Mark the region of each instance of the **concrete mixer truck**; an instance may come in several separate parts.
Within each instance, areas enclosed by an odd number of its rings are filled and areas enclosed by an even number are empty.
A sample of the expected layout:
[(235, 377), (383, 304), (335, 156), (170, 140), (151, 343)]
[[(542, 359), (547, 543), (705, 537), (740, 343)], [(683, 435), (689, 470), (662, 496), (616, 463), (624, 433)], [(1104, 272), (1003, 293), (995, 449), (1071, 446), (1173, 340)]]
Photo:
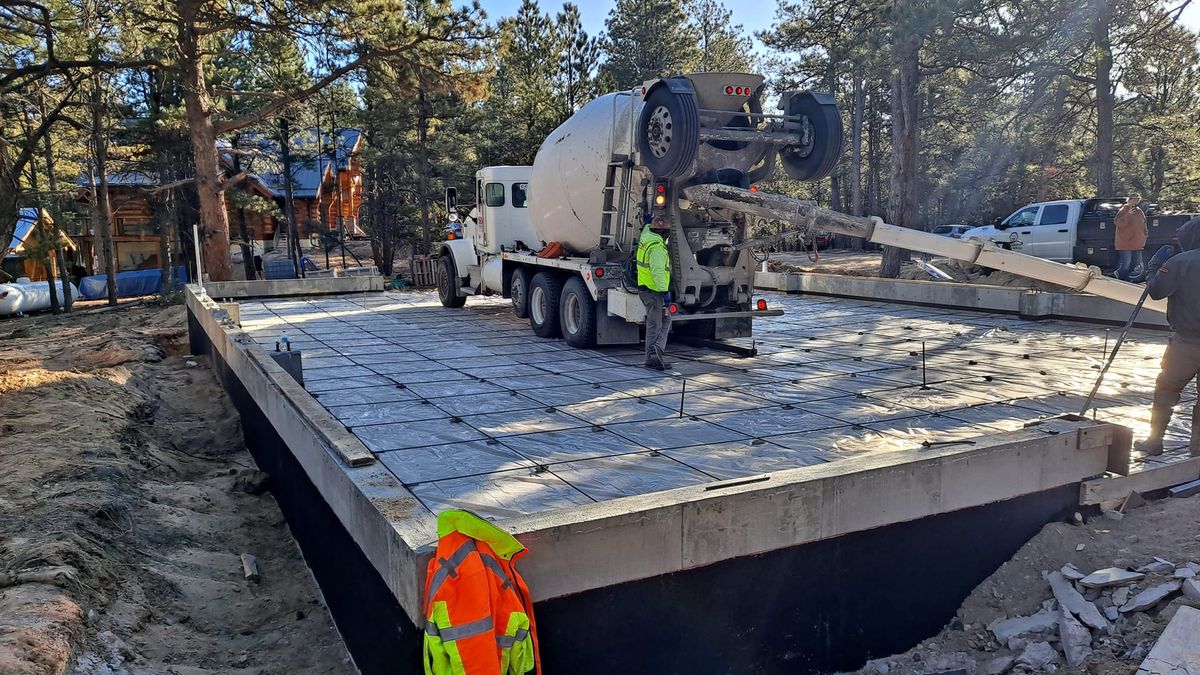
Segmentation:
[[(633, 282), (632, 265), (638, 232), (651, 217), (662, 214), (670, 224), (672, 337), (711, 343), (752, 334), (752, 319), (783, 314), (754, 295), (754, 272), (771, 241), (821, 230), (861, 237), (869, 241), (937, 254), (1052, 282), (1134, 304), (1141, 296), (1141, 287), (1101, 277), (1098, 270), (1052, 262), (1002, 249), (988, 242), (951, 239), (820, 208), (811, 202), (758, 191), (754, 186), (781, 168), (793, 179), (813, 182), (831, 174), (842, 148), (842, 122), (835, 100), (825, 94), (802, 91), (783, 92), (777, 113), (763, 112), (764, 77), (739, 73), (704, 73), (650, 80), (631, 90), (606, 94), (588, 103), (545, 138), (531, 166), (485, 167), (476, 174), (474, 202), (458, 236), (439, 245), (435, 282), (442, 305), (461, 308), (469, 296), (498, 294), (511, 299), (514, 314), (528, 320), (537, 336), (562, 337), (574, 347), (638, 343), (645, 312)], [(781, 225), (771, 237), (753, 237), (753, 226), (763, 220)], [(447, 209), (457, 214), (457, 194), (447, 190)]]

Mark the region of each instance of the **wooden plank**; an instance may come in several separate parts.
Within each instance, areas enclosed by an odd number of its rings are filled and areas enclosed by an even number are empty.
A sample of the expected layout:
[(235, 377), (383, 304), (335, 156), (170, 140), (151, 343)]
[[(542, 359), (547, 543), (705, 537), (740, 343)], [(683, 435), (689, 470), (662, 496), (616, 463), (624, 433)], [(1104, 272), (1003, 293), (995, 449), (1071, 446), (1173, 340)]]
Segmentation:
[(1146, 658), (1140, 665), (1137, 675), (1194, 675), (1200, 672), (1200, 642), (1197, 638), (1200, 634), (1200, 609), (1181, 605)]
[(1081, 484), (1080, 505), (1093, 505), (1113, 499), (1123, 499), (1134, 491), (1141, 493), (1168, 488), (1200, 478), (1200, 456), (1114, 478), (1102, 478), (1085, 481)]

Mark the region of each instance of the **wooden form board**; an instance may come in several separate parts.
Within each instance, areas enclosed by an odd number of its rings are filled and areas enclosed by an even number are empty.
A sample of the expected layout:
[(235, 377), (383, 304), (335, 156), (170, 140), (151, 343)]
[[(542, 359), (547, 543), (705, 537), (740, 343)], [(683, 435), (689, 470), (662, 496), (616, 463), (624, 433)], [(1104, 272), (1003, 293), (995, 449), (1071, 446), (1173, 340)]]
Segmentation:
[(1080, 505), (1094, 505), (1111, 500), (1122, 499), (1135, 491), (1141, 493), (1168, 488), (1200, 478), (1200, 457), (1194, 457), (1171, 464), (1135, 472), (1128, 475), (1109, 478), (1101, 478), (1085, 481), (1081, 484)]

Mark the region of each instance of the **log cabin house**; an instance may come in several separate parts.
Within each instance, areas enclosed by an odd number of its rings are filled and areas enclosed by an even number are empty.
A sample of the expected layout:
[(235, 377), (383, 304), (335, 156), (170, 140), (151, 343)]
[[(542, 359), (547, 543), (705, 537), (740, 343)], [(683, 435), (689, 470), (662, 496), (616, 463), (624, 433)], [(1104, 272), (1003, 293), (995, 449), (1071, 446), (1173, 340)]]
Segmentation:
[[(333, 143), (327, 133), (321, 146), (328, 155), (318, 156), (317, 130), (306, 130), (292, 137), (291, 175), (298, 230), (303, 238), (320, 229), (336, 231), (340, 209), (347, 237), (361, 234), (358, 217), (363, 198), (362, 169), (360, 157), (362, 134), (356, 130), (344, 130), (339, 133), (335, 161)], [(236, 199), (227, 199), (232, 255), (236, 258), (241, 256), (239, 218), (245, 218), (249, 240), (256, 254), (273, 250), (286, 230), (286, 188), (277, 139), (265, 136), (246, 136), (238, 146), (253, 149), (241, 158), (241, 170), (248, 175), (238, 184), (243, 195), (260, 198), (275, 207), (273, 214), (261, 209), (240, 209), (235, 206)], [(157, 177), (140, 171), (122, 171), (108, 173), (117, 272), (161, 267), (158, 219), (155, 213), (155, 189), (159, 184)], [(84, 263), (92, 274), (102, 270), (96, 222), (90, 222), (79, 237)], [(179, 232), (187, 234), (197, 217), (195, 208), (186, 197), (177, 207), (178, 226), (170, 233), (172, 251), (179, 252)], [(80, 202), (94, 203), (94, 179), (85, 175), (78, 180)], [(233, 144), (223, 143), (221, 158), (227, 177), (234, 174)]]

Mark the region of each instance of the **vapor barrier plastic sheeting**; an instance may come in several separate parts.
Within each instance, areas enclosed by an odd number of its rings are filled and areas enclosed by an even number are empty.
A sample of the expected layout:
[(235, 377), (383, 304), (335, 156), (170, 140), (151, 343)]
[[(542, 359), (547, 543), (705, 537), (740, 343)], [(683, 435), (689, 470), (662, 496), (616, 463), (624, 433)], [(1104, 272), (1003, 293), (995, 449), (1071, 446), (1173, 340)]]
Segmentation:
[[(269, 351), (284, 334), (303, 355), (306, 388), (433, 511), (458, 505), (497, 519), (626, 496), (819, 464), (867, 454), (959, 443), (1078, 410), (1105, 356), (1106, 329), (1062, 322), (1026, 322), (1010, 317), (847, 300), (766, 294), (770, 306), (785, 309), (786, 315), (756, 322), (756, 359), (676, 344), (669, 346), (670, 373), (642, 369), (642, 351), (634, 348), (572, 349), (560, 340), (538, 339), (501, 299), (471, 298), (464, 309), (443, 309), (433, 293), (378, 293), (361, 295), (243, 302), (241, 323), (257, 344)], [(1161, 332), (1133, 331), (1098, 398), (1098, 419), (1126, 424), (1144, 434), (1154, 379), (1166, 338)], [(1189, 415), (1177, 415), (1166, 439), (1174, 451), (1148, 462), (1171, 462), (1187, 442)], [(1196, 399), (1190, 387), (1184, 402)]]

